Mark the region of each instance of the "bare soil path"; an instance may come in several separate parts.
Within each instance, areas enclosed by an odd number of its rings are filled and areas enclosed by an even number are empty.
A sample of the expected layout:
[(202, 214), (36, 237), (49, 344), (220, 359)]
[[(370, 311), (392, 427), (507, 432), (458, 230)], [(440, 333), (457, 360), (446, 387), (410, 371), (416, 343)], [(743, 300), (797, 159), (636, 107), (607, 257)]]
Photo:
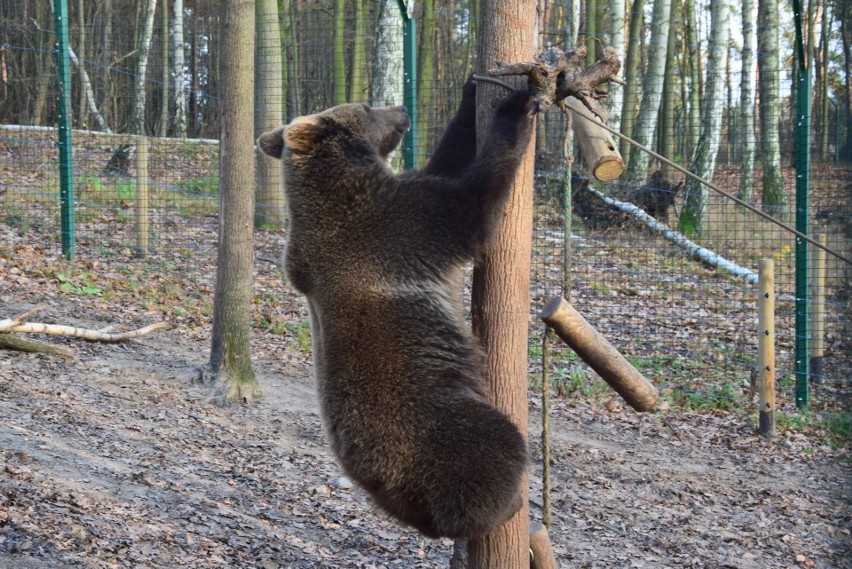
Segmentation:
[[(322, 436), (308, 365), (261, 358), (255, 365), (267, 396), (251, 407), (220, 408), (209, 402), (210, 388), (195, 383), (195, 367), (206, 359), (209, 345), (175, 329), (119, 345), (72, 343), (81, 356), (74, 362), (0, 350), (0, 568), (18, 569), (231, 567), (238, 568), (403, 568), (448, 567), (451, 542), (426, 540), (377, 513), (361, 491), (344, 484)], [(637, 415), (630, 410), (558, 400), (553, 411), (554, 520), (551, 535), (562, 568), (717, 568), (852, 567), (852, 500), (848, 454), (813, 445), (792, 433), (771, 445), (758, 440), (743, 418), (730, 415)], [(98, 328), (112, 322), (109, 313), (76, 313), (70, 300), (50, 299), (43, 319)], [(534, 516), (540, 515), (539, 401), (531, 396), (532, 495)], [(0, 299), (0, 315), (16, 314), (34, 305)]]

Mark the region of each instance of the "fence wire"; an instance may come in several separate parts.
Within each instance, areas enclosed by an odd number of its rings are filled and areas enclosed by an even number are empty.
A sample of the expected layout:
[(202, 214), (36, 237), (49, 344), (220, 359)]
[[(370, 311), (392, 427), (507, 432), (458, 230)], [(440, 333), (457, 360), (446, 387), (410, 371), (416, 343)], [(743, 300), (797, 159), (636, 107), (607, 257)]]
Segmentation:
[[(533, 382), (538, 376), (542, 327), (535, 314), (551, 296), (564, 293), (603, 335), (652, 379), (673, 403), (693, 408), (733, 408), (756, 398), (757, 337), (757, 285), (701, 263), (632, 216), (603, 204), (588, 187), (637, 206), (672, 229), (681, 229), (688, 185), (679, 174), (651, 161), (646, 170), (605, 184), (591, 179), (579, 154), (563, 155), (566, 118), (554, 111), (537, 119), (530, 365)], [(178, 19), (171, 3), (162, 2), (153, 16), (144, 82), (143, 130), (134, 129), (140, 49), (145, 33), (146, 3), (126, 0), (95, 6), (75, 2), (70, 6), (71, 44), (78, 62), (72, 68), (71, 94), (74, 122), (74, 169), (78, 256), (131, 258), (139, 249), (140, 185), (147, 186), (148, 249), (173, 256), (215, 256), (218, 206), (219, 69), (221, 24), (217, 1), (187, 0)], [(258, 0), (255, 110), (257, 133), (342, 102), (403, 105), (405, 95), (403, 19), (397, 2), (366, 0), (355, 2)], [(59, 232), (53, 17), (47, 3), (27, 0), (0, 6), (0, 65), (0, 232), (35, 243), (57, 243)], [(416, 128), (391, 163), (401, 170), (403, 154), (415, 152), (415, 163), (425, 163), (456, 107), (463, 83), (473, 69), (478, 19), (473, 2), (423, 2), (410, 15), (417, 23)], [(707, 193), (701, 230), (689, 236), (696, 243), (755, 272), (760, 258), (776, 261), (779, 406), (794, 406), (797, 365), (795, 358), (795, 240), (789, 233), (719, 196)], [(739, 52), (732, 47), (722, 81), (725, 92), (712, 182), (787, 221), (792, 220), (795, 189), (792, 64), (782, 59), (779, 112), (770, 122), (778, 125), (784, 205), (761, 203), (767, 156), (762, 155), (759, 100), (752, 118), (741, 114)], [(815, 97), (811, 134), (810, 235), (824, 234), (828, 246), (849, 256), (852, 233), (852, 175), (848, 104), (824, 94)], [(820, 375), (812, 374), (811, 407), (829, 413), (847, 413), (852, 364), (851, 267), (828, 255), (821, 271), (812, 247), (809, 306), (812, 317), (808, 341), (824, 341)], [(690, 127), (691, 89), (686, 77), (687, 36), (682, 32), (673, 38), (676, 56), (665, 77), (673, 99), (668, 117), (657, 127), (655, 148), (688, 168), (702, 132)], [(275, 239), (286, 236), (286, 209), (276, 161), (258, 155), (256, 228)], [(570, 350), (556, 347), (551, 370), (558, 391), (589, 396), (606, 392)], [(541, 45), (567, 45), (569, 3), (547, 2), (539, 26)], [(138, 180), (139, 137), (145, 137), (147, 177)], [(756, 155), (752, 182), (742, 182), (749, 151)], [(645, 28), (627, 39), (650, 44)], [(624, 120), (620, 130), (636, 132), (635, 123)]]

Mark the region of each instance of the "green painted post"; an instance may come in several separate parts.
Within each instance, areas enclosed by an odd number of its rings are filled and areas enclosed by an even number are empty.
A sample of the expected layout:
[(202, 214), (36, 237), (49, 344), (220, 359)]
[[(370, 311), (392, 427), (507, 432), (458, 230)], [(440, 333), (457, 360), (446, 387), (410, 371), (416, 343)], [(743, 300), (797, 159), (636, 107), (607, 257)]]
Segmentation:
[(413, 169), (416, 164), (417, 150), (416, 146), (417, 134), (417, 103), (416, 94), (417, 90), (416, 33), (416, 21), (410, 16), (404, 0), (397, 0), (404, 25), (403, 31), (404, 85), (404, 104), (407, 108), (411, 124), (410, 128), (405, 134), (403, 146), (404, 169)]
[(59, 145), (60, 200), (62, 253), (67, 259), (72, 260), (76, 253), (74, 206), (73, 152), (71, 127), (70, 74), (68, 17), (67, 0), (53, 0), (56, 43), (54, 52), (56, 65), (57, 97), (57, 118)]
[[(807, 235), (809, 222), (810, 127), (811, 90), (810, 67), (805, 57), (802, 26), (801, 0), (793, 0), (796, 49), (797, 80), (796, 131), (795, 137), (796, 205), (795, 226), (798, 231)], [(796, 398), (797, 408), (806, 408), (809, 402), (809, 323), (808, 304), (809, 300), (808, 279), (808, 242), (796, 237), (796, 258), (795, 295), (796, 299), (795, 322)]]

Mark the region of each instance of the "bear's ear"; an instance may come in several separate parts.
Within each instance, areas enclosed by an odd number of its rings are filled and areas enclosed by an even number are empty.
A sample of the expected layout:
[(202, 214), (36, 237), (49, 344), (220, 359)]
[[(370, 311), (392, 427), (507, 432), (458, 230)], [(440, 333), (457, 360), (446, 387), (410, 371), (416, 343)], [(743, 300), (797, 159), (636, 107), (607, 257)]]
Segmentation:
[(257, 146), (267, 155), (279, 159), (282, 157), (284, 145), (284, 134), (285, 126), (282, 126), (274, 130), (264, 133), (257, 139)]
[(315, 115), (310, 115), (295, 119), (284, 129), (284, 142), (288, 149), (296, 153), (305, 154), (311, 151), (317, 144), (323, 136), (325, 132), (324, 124), (321, 118)]

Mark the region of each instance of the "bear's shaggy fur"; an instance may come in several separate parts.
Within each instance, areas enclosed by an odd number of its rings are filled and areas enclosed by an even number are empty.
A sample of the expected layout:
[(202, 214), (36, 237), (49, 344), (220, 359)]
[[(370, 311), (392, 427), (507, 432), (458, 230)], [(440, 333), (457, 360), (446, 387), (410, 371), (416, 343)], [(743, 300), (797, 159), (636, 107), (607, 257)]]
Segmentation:
[(520, 482), (528, 461), (525, 439), (507, 417), (487, 401), (482, 376), (482, 354), (464, 319), (462, 303), (462, 267), (486, 247), (499, 224), (512, 180), (529, 141), (531, 97), (527, 91), (518, 91), (498, 105), (488, 136), (477, 154), (475, 119), (475, 82), (466, 84), (461, 105), (428, 165), (422, 170), (395, 175), (386, 163), (387, 155), (398, 145), (410, 123), (404, 107), (371, 108), (360, 104), (341, 105), (262, 135), (257, 144), (267, 154), (281, 159), (291, 222), (286, 254), (286, 270), (291, 283), (308, 298), (315, 370), (325, 432), (343, 468), (389, 513), (430, 537), (475, 537), (489, 532), (510, 518), (521, 507)]

